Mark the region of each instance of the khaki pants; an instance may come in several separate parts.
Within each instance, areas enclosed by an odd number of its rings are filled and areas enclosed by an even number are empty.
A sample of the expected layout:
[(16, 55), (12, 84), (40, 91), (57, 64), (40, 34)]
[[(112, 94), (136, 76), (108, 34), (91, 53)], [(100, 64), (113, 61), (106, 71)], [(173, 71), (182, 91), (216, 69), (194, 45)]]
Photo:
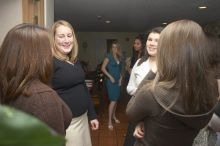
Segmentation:
[(66, 137), (65, 137), (67, 141), (66, 144), (66, 146), (92, 146), (91, 142), (90, 131), (88, 121), (87, 112), (85, 113), (79, 117), (73, 118), (70, 125), (66, 131)]

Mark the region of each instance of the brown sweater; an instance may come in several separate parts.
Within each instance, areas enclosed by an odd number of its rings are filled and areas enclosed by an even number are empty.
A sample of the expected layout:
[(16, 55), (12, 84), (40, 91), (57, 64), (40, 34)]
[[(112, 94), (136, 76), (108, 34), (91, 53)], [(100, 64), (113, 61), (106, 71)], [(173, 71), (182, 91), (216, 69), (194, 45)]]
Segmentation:
[(36, 117), (45, 123), (59, 134), (65, 135), (65, 130), (69, 125), (71, 121), (72, 115), (72, 114), (70, 110), (66, 105), (59, 97), (54, 90), (53, 90), (48, 86), (44, 84), (39, 81), (33, 81), (30, 85), (29, 89), (33, 94), (29, 97), (20, 96), (14, 101), (9, 104), (9, 105), (32, 115)]
[[(176, 96), (178, 96), (178, 92), (174, 90), (168, 92), (164, 92), (163, 89), (157, 88), (154, 93), (145, 85), (136, 93), (135, 97), (132, 97), (128, 104), (126, 111), (129, 121), (135, 123), (144, 122), (144, 138), (136, 141), (135, 146), (191, 146), (194, 139), (198, 133), (200, 129), (207, 125), (212, 116), (213, 110), (214, 112), (214, 107), (208, 111), (195, 115), (189, 115), (185, 114), (182, 103), (179, 99), (171, 109), (167, 109), (175, 99)], [(209, 97), (212, 98), (216, 98), (217, 101), (217, 97)]]

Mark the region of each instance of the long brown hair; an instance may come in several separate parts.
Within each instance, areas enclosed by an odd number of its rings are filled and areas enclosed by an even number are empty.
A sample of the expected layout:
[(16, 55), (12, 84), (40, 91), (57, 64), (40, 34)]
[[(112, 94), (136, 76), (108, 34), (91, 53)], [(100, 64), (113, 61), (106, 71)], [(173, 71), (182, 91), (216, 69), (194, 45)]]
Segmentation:
[(216, 80), (215, 80), (210, 68), (208, 52), (208, 44), (207, 39), (202, 29), (196, 22), (189, 20), (180, 20), (170, 24), (162, 31), (158, 45), (157, 58), (157, 64), (159, 77), (158, 86), (162, 86), (168, 90), (172, 88), (176, 88), (179, 92), (179, 97), (177, 98), (182, 98), (183, 104), (185, 111), (189, 114), (193, 114), (198, 113), (202, 111), (206, 111), (212, 107), (214, 103), (214, 98), (209, 98), (214, 96), (214, 92)]
[[(55, 22), (52, 27), (52, 39), (53, 45), (52, 50), (54, 57), (56, 57), (58, 59), (63, 60), (67, 60), (73, 63), (75, 63), (77, 61), (78, 51), (78, 45), (74, 30), (71, 24), (68, 22), (64, 20), (59, 20)], [(72, 50), (68, 55), (69, 58), (66, 58), (62, 56), (59, 54), (55, 44), (55, 40), (56, 30), (59, 26), (65, 26), (71, 29), (72, 30), (73, 40), (73, 46)]]
[(31, 94), (27, 90), (30, 84), (33, 80), (38, 79), (45, 84), (49, 84), (51, 76), (52, 70), (52, 54), (50, 42), (48, 32), (43, 28), (35, 25), (29, 24), (19, 24), (10, 30), (7, 34), (4, 40), (0, 49), (0, 99), (2, 103), (7, 103), (11, 101), (16, 99), (18, 96), (22, 95), (27, 96)]

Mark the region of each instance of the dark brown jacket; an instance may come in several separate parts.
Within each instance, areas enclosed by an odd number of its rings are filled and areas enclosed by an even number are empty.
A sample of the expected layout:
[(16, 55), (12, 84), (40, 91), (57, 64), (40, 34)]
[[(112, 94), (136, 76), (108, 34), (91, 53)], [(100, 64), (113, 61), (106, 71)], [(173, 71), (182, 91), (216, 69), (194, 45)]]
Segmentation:
[[(173, 101), (178, 94), (175, 90), (171, 91), (168, 93), (162, 91), (162, 89), (157, 89), (156, 91), (160, 91), (161, 94), (153, 93), (149, 88), (144, 85), (129, 102), (126, 111), (129, 121), (137, 124), (142, 121), (144, 122), (144, 138), (136, 141), (135, 146), (191, 146), (195, 137), (198, 133), (200, 129), (207, 125), (212, 116), (213, 111), (214, 107), (209, 111), (196, 115), (188, 115), (184, 112), (182, 103), (179, 99), (172, 108), (168, 109), (167, 108)], [(215, 98), (214, 96), (209, 98)]]
[(72, 118), (72, 114), (70, 110), (57, 94), (57, 93), (48, 86), (44, 84), (39, 81), (33, 81), (28, 89), (29, 90), (33, 93), (30, 97), (26, 97), (22, 96), (19, 97), (14, 101), (10, 103), (10, 106), (14, 107), (27, 113), (36, 117), (45, 123), (59, 134), (65, 135), (65, 131), (67, 127), (68, 127), (70, 123)]

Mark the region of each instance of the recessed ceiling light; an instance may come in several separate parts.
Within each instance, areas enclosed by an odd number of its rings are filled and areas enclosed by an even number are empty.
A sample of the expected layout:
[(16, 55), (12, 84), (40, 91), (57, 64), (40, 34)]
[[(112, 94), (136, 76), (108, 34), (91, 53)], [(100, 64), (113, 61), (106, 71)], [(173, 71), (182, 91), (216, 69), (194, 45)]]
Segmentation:
[(199, 6), (198, 9), (207, 9), (207, 6)]
[(103, 16), (99, 15), (98, 14), (97, 19), (102, 19), (102, 17)]
[(106, 21), (104, 22), (108, 24), (112, 22), (110, 20), (106, 20)]

